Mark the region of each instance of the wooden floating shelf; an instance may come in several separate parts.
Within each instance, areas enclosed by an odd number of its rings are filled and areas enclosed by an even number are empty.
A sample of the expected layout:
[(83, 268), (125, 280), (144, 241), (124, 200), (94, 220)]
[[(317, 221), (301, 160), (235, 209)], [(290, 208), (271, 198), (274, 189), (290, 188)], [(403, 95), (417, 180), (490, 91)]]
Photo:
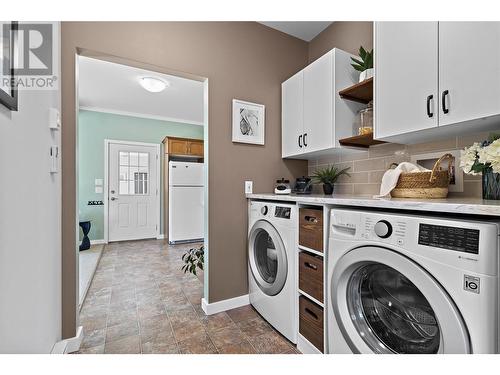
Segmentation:
[(365, 104), (368, 104), (373, 98), (373, 77), (372, 77), (354, 85), (340, 91), (339, 94), (341, 98)]
[(339, 140), (339, 143), (343, 146), (355, 147), (368, 148), (371, 146), (379, 144), (387, 143), (387, 142), (376, 140), (373, 139), (373, 133), (369, 133), (371, 134), (359, 135), (342, 139)]

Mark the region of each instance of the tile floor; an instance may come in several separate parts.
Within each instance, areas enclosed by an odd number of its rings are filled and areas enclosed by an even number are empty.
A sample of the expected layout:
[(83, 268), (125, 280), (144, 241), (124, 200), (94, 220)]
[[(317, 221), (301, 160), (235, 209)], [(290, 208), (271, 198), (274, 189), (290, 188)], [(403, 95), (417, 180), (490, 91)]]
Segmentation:
[(84, 329), (85, 336), (79, 353), (85, 354), (110, 353), (136, 354), (143, 353), (186, 353), (197, 354), (220, 353), (298, 353), (295, 347), (268, 324), (250, 305), (209, 316), (205, 315), (201, 308), (201, 300), (203, 292), (203, 274), (195, 276), (181, 272), (182, 261), (181, 257), (185, 250), (193, 245), (181, 245), (171, 246), (162, 240), (148, 240), (113, 243), (106, 246), (80, 314), (80, 322)]

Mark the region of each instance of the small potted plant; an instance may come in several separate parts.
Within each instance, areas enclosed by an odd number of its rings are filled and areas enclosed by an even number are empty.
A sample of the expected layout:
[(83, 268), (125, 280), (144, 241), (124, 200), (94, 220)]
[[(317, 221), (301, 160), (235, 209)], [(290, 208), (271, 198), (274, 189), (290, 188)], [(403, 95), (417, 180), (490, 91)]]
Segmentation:
[(490, 139), (481, 143), (477, 142), (461, 151), (461, 157), (460, 166), (465, 174), (478, 175), (482, 174), (482, 193), (483, 199), (500, 199), (500, 135), (492, 135)]
[(317, 169), (313, 174), (313, 179), (317, 182), (323, 184), (323, 190), (325, 195), (329, 195), (333, 194), (334, 188), (334, 184), (338, 179), (340, 177), (343, 175), (351, 176), (347, 171), (350, 169), (349, 167), (342, 169), (332, 166), (328, 166), (321, 169)]
[(197, 268), (203, 270), (204, 264), (204, 245), (202, 245), (198, 248), (192, 248), (187, 251), (182, 256), (182, 260), (186, 263), (182, 266), (182, 270), (186, 273), (189, 272), (196, 276), (197, 274)]
[(369, 78), (373, 77), (373, 50), (369, 51), (369, 52), (365, 50), (361, 45), (359, 51), (359, 56), (362, 60), (355, 58), (351, 57), (351, 60), (355, 63), (351, 64), (354, 69), (360, 72), (359, 83)]

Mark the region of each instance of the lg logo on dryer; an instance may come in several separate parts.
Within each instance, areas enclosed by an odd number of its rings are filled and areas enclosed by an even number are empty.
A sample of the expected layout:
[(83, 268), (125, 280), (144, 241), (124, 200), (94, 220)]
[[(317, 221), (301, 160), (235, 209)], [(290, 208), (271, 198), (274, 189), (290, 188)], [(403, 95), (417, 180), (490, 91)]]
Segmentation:
[(464, 275), (464, 290), (478, 294), (480, 293), (480, 278), (468, 275)]

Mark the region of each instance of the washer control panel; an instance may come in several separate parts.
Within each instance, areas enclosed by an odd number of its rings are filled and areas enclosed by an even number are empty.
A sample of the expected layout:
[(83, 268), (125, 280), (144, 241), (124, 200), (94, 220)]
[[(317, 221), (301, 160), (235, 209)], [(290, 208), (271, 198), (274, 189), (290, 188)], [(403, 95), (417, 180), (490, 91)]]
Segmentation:
[(379, 220), (374, 226), (374, 231), (377, 236), (381, 238), (387, 238), (391, 236), (393, 230), (392, 227), (391, 223), (386, 220)]
[(394, 244), (400, 246), (404, 246), (406, 242), (405, 240), (407, 233), (407, 225), (406, 221), (400, 220), (383, 219), (371, 216), (364, 216), (364, 231), (361, 236), (361, 238), (382, 240), (385, 242)]
[(480, 231), (476, 229), (471, 229), (454, 227), (439, 225), (435, 225), (420, 223), (419, 225), (418, 238), (418, 244), (428, 246), (475, 254), (479, 254), (479, 237)]
[(276, 206), (274, 216), (277, 217), (286, 219), (290, 219), (291, 215), (291, 209), (290, 207)]

